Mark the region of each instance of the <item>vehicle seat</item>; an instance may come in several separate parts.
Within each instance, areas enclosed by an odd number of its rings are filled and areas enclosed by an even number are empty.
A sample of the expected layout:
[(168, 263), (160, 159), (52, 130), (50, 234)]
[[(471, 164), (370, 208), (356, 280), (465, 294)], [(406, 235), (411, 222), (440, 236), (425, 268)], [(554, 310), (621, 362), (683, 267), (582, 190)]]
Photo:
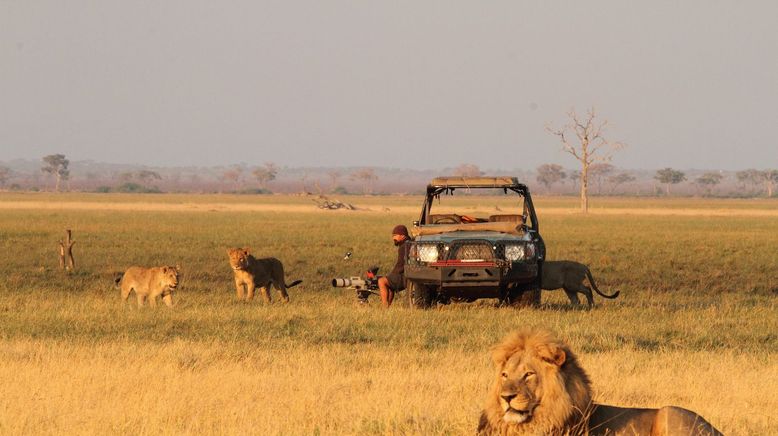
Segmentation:
[(523, 224), (523, 219), (522, 215), (516, 214), (501, 214), (497, 215), (492, 215), (488, 218), (490, 222), (514, 222), (518, 224)]
[(460, 216), (456, 214), (431, 214), (427, 216), (427, 220), (426, 224), (461, 224), (462, 222)]

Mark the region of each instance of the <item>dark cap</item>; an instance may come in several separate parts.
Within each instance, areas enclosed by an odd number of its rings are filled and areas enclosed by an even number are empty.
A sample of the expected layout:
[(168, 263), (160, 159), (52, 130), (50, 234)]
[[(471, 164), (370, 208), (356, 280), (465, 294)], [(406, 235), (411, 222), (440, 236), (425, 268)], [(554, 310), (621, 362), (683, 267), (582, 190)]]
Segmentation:
[(409, 236), (407, 227), (404, 225), (400, 224), (395, 226), (392, 231), (392, 235), (403, 235), (407, 237)]

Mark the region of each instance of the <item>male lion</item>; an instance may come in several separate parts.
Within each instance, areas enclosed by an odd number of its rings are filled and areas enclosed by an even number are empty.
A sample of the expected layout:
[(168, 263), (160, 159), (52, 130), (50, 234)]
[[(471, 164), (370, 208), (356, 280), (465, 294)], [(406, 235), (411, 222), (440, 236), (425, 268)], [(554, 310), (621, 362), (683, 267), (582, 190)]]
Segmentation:
[(496, 381), (488, 396), (478, 427), (478, 435), (722, 435), (712, 425), (695, 413), (679, 407), (668, 406), (657, 409), (623, 408), (593, 403), (589, 379), (568, 346), (549, 332), (542, 331), (522, 331), (511, 333), (492, 349), (492, 357), (497, 370)]
[(598, 289), (591, 273), (587, 265), (572, 261), (561, 260), (563, 261), (545, 261), (542, 266), (541, 288), (545, 290), (552, 290), (563, 288), (571, 303), (575, 305), (581, 305), (576, 293), (580, 292), (586, 296), (589, 307), (594, 305), (592, 290), (584, 284), (584, 280), (588, 277), (589, 282), (596, 292), (603, 297), (611, 299), (618, 297), (620, 291), (616, 291), (610, 295), (605, 294)]
[(115, 279), (115, 285), (120, 286), (122, 299), (126, 302), (131, 291), (135, 291), (139, 308), (148, 298), (150, 306), (156, 307), (156, 297), (161, 296), (163, 301), (168, 307), (172, 307), (173, 303), (172, 298), (172, 292), (178, 286), (179, 270), (179, 266), (166, 266), (147, 268), (134, 266), (129, 268)]
[(238, 299), (244, 300), (244, 287), (246, 294), (246, 301), (253, 300), (255, 288), (259, 287), (264, 300), (269, 303), (271, 299), (269, 289), (271, 284), (278, 290), (284, 302), (289, 302), (289, 297), (286, 289), (298, 285), (303, 280), (296, 280), (286, 285), (283, 264), (276, 258), (266, 258), (258, 259), (251, 255), (248, 248), (231, 248), (227, 250), (230, 263), (234, 273), (234, 277)]

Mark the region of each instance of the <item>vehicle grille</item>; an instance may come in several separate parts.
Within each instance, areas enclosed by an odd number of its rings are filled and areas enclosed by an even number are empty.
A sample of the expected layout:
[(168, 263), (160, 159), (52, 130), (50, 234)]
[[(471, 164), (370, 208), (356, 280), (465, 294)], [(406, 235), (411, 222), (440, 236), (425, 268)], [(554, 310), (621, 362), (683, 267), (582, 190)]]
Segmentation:
[(458, 244), (451, 247), (451, 251), (449, 257), (450, 260), (472, 261), (482, 260), (480, 261), (495, 261), (495, 254), (491, 244), (487, 243), (471, 242)]

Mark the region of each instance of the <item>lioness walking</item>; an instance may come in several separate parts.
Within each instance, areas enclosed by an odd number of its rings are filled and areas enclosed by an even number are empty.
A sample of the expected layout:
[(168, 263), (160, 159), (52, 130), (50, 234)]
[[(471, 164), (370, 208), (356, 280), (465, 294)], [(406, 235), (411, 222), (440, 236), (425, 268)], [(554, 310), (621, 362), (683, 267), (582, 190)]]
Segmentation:
[(563, 288), (571, 303), (575, 305), (581, 305), (577, 293), (585, 294), (589, 307), (594, 305), (592, 290), (584, 284), (584, 280), (588, 277), (589, 282), (594, 290), (604, 298), (615, 299), (621, 292), (616, 290), (612, 295), (605, 294), (598, 289), (596, 285), (593, 277), (587, 265), (572, 261), (563, 260), (561, 261), (544, 261), (542, 268), (542, 273), (541, 288), (544, 290), (554, 290)]
[(290, 300), (286, 289), (300, 284), (303, 280), (296, 280), (289, 284), (285, 284), (285, 277), (283, 265), (278, 259), (272, 257), (259, 259), (250, 254), (248, 248), (231, 248), (226, 250), (229, 257), (230, 265), (233, 270), (237, 296), (239, 300), (244, 300), (244, 290), (246, 302), (252, 300), (254, 296), (255, 288), (259, 287), (264, 300), (269, 303), (271, 299), (269, 289), (271, 284), (278, 290), (284, 303)]
[(147, 268), (134, 266), (129, 268), (123, 273), (117, 276), (115, 280), (115, 285), (121, 289), (121, 296), (125, 302), (128, 298), (130, 293), (134, 291), (136, 295), (138, 306), (142, 307), (147, 298), (151, 307), (156, 307), (156, 297), (161, 296), (164, 303), (169, 307), (173, 306), (172, 294), (178, 285), (179, 273), (179, 266), (166, 266)]

